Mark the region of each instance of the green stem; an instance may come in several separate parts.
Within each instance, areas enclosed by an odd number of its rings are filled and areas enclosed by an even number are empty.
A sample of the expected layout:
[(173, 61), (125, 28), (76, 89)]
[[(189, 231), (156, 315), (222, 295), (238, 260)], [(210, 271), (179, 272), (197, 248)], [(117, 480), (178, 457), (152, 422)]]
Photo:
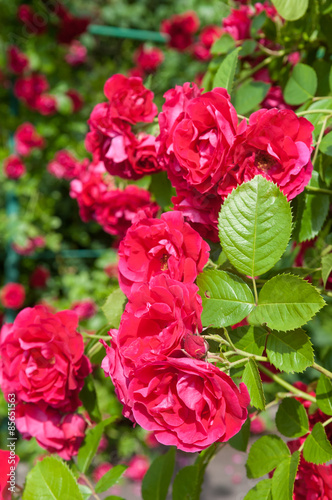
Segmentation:
[(226, 328), (224, 328), (224, 334), (230, 346), (236, 351), (237, 351), (237, 349), (233, 343)]
[(256, 419), (262, 411), (265, 411), (271, 407), (279, 403), (279, 399), (275, 399), (266, 405), (264, 410), (259, 410), (255, 412), (255, 413), (250, 416), (250, 420), (252, 421)]
[(242, 119), (241, 120), (245, 119), (245, 120), (249, 121), (249, 117), (248, 119), (246, 116), (239, 114), (237, 114), (238, 118)]
[(332, 190), (330, 190), (323, 188), (319, 188), (311, 186), (306, 186), (305, 189), (305, 191), (311, 193), (309, 192), (316, 193), (327, 194), (332, 195)]
[(255, 278), (253, 276), (252, 280), (254, 292), (255, 300), (256, 307), (258, 303), (258, 296), (256, 284)]
[(269, 56), (260, 63), (258, 64), (247, 73), (246, 74), (243, 78), (242, 78), (236, 83), (239, 85), (249, 78), (259, 70), (264, 67), (268, 65), (275, 57), (271, 56)]
[(308, 114), (330, 114), (331, 116), (331, 109), (315, 109), (313, 110), (308, 110), (295, 113), (298, 115), (296, 116), (304, 116)]
[(313, 156), (312, 164), (315, 165), (315, 162), (318, 154), (319, 148), (319, 146), (322, 140), (327, 124), (328, 119), (332, 116), (332, 114), (327, 116), (326, 116), (323, 122), (321, 130), (316, 144), (315, 147), (314, 158)]
[(96, 493), (92, 484), (85, 474), (81, 474), (81, 476), (84, 480), (89, 488), (91, 489), (91, 493), (93, 497), (97, 500), (100, 500), (100, 498)]
[(236, 366), (241, 364), (246, 363), (248, 362), (248, 358), (242, 358), (242, 359), (229, 363), (229, 366), (228, 364), (227, 369), (230, 369)]
[(259, 369), (264, 373), (270, 378), (283, 387), (294, 394), (301, 397), (302, 398), (310, 401), (315, 403), (316, 402), (316, 398), (294, 387), (290, 384), (277, 375), (273, 373), (264, 366), (259, 363)]
[(332, 379), (332, 372), (331, 372), (323, 367), (319, 365), (316, 363), (315, 362), (312, 366), (312, 368), (313, 368), (325, 375), (329, 378)]
[(217, 335), (203, 335), (202, 337), (208, 340), (213, 340), (219, 343), (220, 344), (224, 344), (229, 346), (230, 345), (226, 340), (221, 337)]
[(94, 339), (96, 339), (109, 340), (110, 338), (109, 334), (108, 336), (99, 335), (91, 334), (89, 334), (84, 332), (82, 333), (83, 337)]
[(90, 357), (96, 352), (102, 348), (102, 344), (98, 342), (99, 343), (94, 344), (91, 348), (87, 353), (88, 357)]
[(332, 421), (332, 417), (329, 418), (329, 419), (325, 421), (322, 425), (324, 426), (322, 427), (325, 427), (331, 423)]

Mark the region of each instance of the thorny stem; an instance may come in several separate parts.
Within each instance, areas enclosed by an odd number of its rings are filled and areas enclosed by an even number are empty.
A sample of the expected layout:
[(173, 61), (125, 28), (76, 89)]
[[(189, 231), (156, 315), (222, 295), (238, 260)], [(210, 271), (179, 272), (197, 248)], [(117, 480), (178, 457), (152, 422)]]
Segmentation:
[(322, 373), (328, 377), (328, 378), (332, 379), (332, 372), (331, 372), (325, 368), (321, 366), (316, 363), (314, 363), (311, 367)]
[(306, 186), (305, 189), (305, 191), (310, 193), (311, 192), (316, 193), (327, 194), (332, 195), (332, 190), (325, 189), (323, 188), (319, 188), (311, 186)]
[(312, 162), (313, 165), (315, 165), (315, 162), (318, 154), (319, 146), (321, 142), (326, 128), (327, 122), (332, 115), (332, 112), (331, 115), (327, 115), (324, 120), (317, 142), (315, 146), (315, 150), (314, 155)]
[(252, 421), (256, 419), (262, 411), (265, 411), (271, 407), (279, 403), (279, 399), (278, 397), (266, 405), (264, 410), (259, 410), (252, 414), (251, 413), (250, 420)]
[(259, 369), (264, 373), (270, 378), (280, 385), (288, 390), (294, 394), (301, 397), (302, 398), (310, 401), (315, 403), (316, 402), (316, 398), (294, 387), (290, 384), (277, 375), (273, 373), (260, 363), (259, 364)]

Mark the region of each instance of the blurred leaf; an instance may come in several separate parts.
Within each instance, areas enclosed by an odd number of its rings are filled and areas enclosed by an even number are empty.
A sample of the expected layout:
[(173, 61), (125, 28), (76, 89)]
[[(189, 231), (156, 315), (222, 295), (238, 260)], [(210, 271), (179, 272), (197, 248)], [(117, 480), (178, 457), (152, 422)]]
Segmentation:
[(279, 432), (285, 436), (293, 438), (300, 437), (304, 435), (309, 432), (309, 424), (308, 417), (306, 411), (304, 407), (300, 402), (293, 398), (286, 398), (282, 400), (276, 415), (276, 424)]
[(171, 446), (166, 454), (157, 457), (152, 463), (144, 477), (142, 483), (142, 496), (143, 500), (166, 500), (167, 495), (174, 469), (175, 461), (176, 448)]
[(117, 328), (119, 327), (122, 314), (124, 310), (126, 299), (125, 295), (119, 287), (109, 295), (105, 303), (102, 307), (104, 313), (106, 318), (112, 327)]
[(249, 416), (242, 426), (239, 432), (228, 441), (229, 444), (235, 449), (239, 451), (246, 452), (249, 440), (250, 434), (250, 419)]
[(79, 450), (77, 460), (77, 465), (79, 470), (84, 474), (86, 473), (97, 451), (99, 444), (101, 438), (104, 431), (104, 428), (115, 420), (115, 417), (111, 417), (99, 423), (93, 428), (88, 430), (85, 437), (83, 444)]
[(325, 288), (326, 286), (326, 284), (330, 274), (332, 270), (332, 252), (322, 257), (322, 277), (324, 285)]
[(316, 388), (316, 397), (317, 405), (321, 411), (328, 415), (332, 415), (332, 383), (330, 379), (323, 374), (321, 375)]
[(330, 132), (324, 136), (319, 146), (320, 151), (329, 156), (332, 156), (332, 132)]
[(240, 50), (240, 46), (228, 54), (224, 59), (220, 65), (214, 77), (213, 82), (213, 88), (220, 87), (225, 88), (230, 94), (232, 90), (235, 73), (237, 67), (238, 61), (238, 55)]
[(227, 53), (229, 50), (235, 46), (235, 41), (233, 37), (228, 33), (226, 32), (218, 39), (214, 42), (209, 52), (213, 55), (218, 55)]
[(101, 493), (112, 487), (112, 486), (116, 484), (123, 474), (128, 467), (129, 466), (121, 465), (117, 465), (105, 473), (97, 483), (95, 487), (95, 492), (97, 493)]
[(285, 100), (288, 104), (297, 105), (301, 104), (314, 96), (317, 88), (317, 76), (314, 69), (306, 64), (298, 63), (294, 68), (292, 73), (286, 85), (284, 92), (284, 96)]
[(250, 357), (243, 372), (242, 380), (246, 385), (248, 389), (250, 397), (250, 403), (258, 409), (263, 410), (265, 409), (265, 398), (262, 383), (258, 369), (255, 360)]
[(198, 468), (196, 465), (191, 465), (183, 468), (178, 472), (174, 480), (172, 494), (172, 500), (196, 500), (197, 496), (196, 495)]
[(234, 94), (233, 104), (239, 114), (245, 115), (254, 109), (262, 102), (271, 86), (271, 85), (261, 81), (248, 80), (239, 87)]
[(79, 392), (79, 398), (83, 404), (84, 407), (87, 411), (92, 420), (93, 421), (100, 422), (102, 417), (98, 405), (97, 396), (93, 378), (90, 374), (89, 376), (85, 377), (83, 389)]
[(272, 0), (273, 4), (276, 8), (281, 17), (288, 21), (293, 21), (299, 19), (304, 16), (308, 8), (309, 0)]

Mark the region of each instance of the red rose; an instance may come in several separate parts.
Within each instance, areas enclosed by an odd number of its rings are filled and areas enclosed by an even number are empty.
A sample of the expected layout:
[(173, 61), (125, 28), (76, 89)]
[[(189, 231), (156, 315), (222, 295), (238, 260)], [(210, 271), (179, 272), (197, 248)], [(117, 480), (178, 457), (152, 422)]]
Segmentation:
[(211, 364), (192, 358), (162, 358), (137, 369), (134, 376), (129, 383), (128, 392), (133, 404), (133, 415), (137, 423), (146, 430), (154, 431), (156, 439), (161, 443), (167, 445), (175, 445), (178, 449), (189, 452), (201, 451), (216, 441), (223, 442), (227, 441), (240, 430), (247, 417), (247, 407), (250, 401), (246, 386), (240, 383), (240, 391), (230, 377)]
[(8, 283), (0, 290), (0, 300), (2, 304), (5, 308), (14, 309), (19, 309), (23, 304), (25, 300), (25, 290), (23, 285), (16, 283)]
[(156, 47), (146, 47), (143, 45), (141, 45), (134, 54), (134, 61), (140, 69), (144, 72), (150, 73), (155, 71), (160, 65), (164, 59), (164, 55), (162, 51)]
[(193, 42), (193, 34), (198, 30), (200, 22), (197, 15), (194, 11), (189, 11), (182, 14), (172, 16), (168, 19), (164, 20), (161, 25), (160, 31), (168, 35), (168, 45), (173, 48), (182, 51), (189, 47)]
[(25, 70), (29, 69), (29, 61), (28, 57), (15, 46), (10, 46), (7, 50), (8, 64), (10, 71), (11, 71), (16, 74), (22, 74)]
[(151, 194), (146, 190), (133, 185), (129, 185), (124, 190), (114, 189), (107, 192), (98, 201), (95, 207), (94, 219), (102, 226), (105, 232), (118, 236), (119, 238), (123, 238), (139, 210), (145, 210), (151, 217), (155, 216), (159, 209), (159, 207), (156, 203), (151, 201)]
[(92, 317), (96, 314), (97, 310), (97, 307), (95, 303), (92, 299), (88, 299), (84, 300), (78, 301), (72, 303), (71, 307), (71, 311), (72, 309), (78, 316), (79, 320), (84, 319), (88, 319)]
[(209, 246), (194, 229), (185, 222), (182, 213), (173, 211), (162, 214), (160, 220), (149, 218), (138, 219), (128, 230), (126, 236), (119, 245), (119, 280), (120, 286), (126, 295), (129, 296), (133, 284), (148, 282), (152, 276), (162, 273), (168, 274), (171, 278), (185, 282), (193, 282), (206, 264), (209, 256)]
[(214, 25), (210, 25), (208, 26), (204, 27), (199, 36), (200, 41), (204, 44), (205, 47), (209, 49), (213, 45), (216, 40), (220, 38), (223, 32), (222, 28), (220, 26)]
[(239, 9), (231, 9), (231, 14), (227, 17), (223, 19), (222, 23), (223, 31), (228, 33), (236, 40), (242, 40), (250, 38), (251, 19), (254, 14), (254, 12), (251, 6), (242, 5)]
[(50, 273), (48, 269), (47, 269), (43, 266), (37, 266), (31, 275), (29, 281), (30, 286), (33, 288), (43, 288), (45, 287), (50, 276)]
[(262, 107), (268, 109), (274, 108), (283, 109), (292, 109), (292, 106), (288, 105), (285, 101), (283, 95), (281, 87), (276, 85), (272, 85), (261, 104)]
[(124, 474), (124, 476), (134, 481), (140, 482), (143, 478), (148, 470), (150, 465), (149, 461), (147, 457), (143, 455), (136, 455), (129, 461), (128, 466)]
[(57, 109), (57, 101), (55, 97), (51, 95), (47, 94), (42, 94), (38, 96), (37, 96), (34, 103), (34, 108), (41, 114), (47, 116), (56, 113)]
[(90, 18), (84, 17), (81, 18), (73, 16), (62, 4), (56, 13), (60, 19), (59, 30), (57, 35), (57, 39), (59, 43), (69, 44), (75, 39), (85, 32), (86, 32), (87, 28), (90, 23)]
[(67, 96), (71, 99), (73, 107), (73, 112), (77, 112), (82, 108), (84, 101), (83, 102), (83, 97), (79, 92), (74, 89), (69, 89), (66, 93)]
[(10, 155), (9, 157), (4, 160), (4, 172), (5, 176), (9, 178), (9, 179), (16, 180), (23, 176), (26, 172), (26, 170), (25, 166), (19, 157), (15, 155)]
[(54, 158), (47, 166), (47, 171), (57, 178), (69, 180), (73, 179), (79, 175), (84, 168), (85, 164), (81, 164), (69, 151), (65, 150), (61, 150), (56, 153)]
[(77, 332), (78, 318), (73, 311), (64, 311), (53, 314), (41, 305), (33, 308), (26, 308), (19, 313), (13, 324), (7, 324), (2, 327), (0, 341), (1, 365), (0, 373), (2, 391), (6, 394), (14, 392), (19, 400), (40, 405), (48, 405), (63, 411), (74, 411), (80, 404), (79, 393), (84, 384), (84, 380), (91, 371), (90, 362), (84, 354), (84, 345), (82, 336)]
[(191, 84), (187, 82), (182, 86), (175, 86), (175, 88), (169, 90), (164, 94), (165, 102), (162, 108), (162, 112), (158, 116), (160, 131), (160, 133), (156, 140), (157, 144), (158, 158), (165, 168), (171, 163), (175, 163), (175, 169), (177, 163), (174, 156), (172, 140), (173, 129), (175, 128), (179, 120), (180, 120), (184, 117), (188, 105), (190, 101), (201, 94), (202, 90), (198, 88), (196, 84)]
[(45, 76), (41, 74), (35, 74), (29, 76), (18, 78), (15, 83), (14, 88), (14, 93), (18, 99), (22, 99), (24, 103), (32, 109), (36, 109), (36, 101), (39, 96), (44, 93), (49, 89), (49, 85), (47, 80)]
[(22, 156), (28, 156), (34, 148), (38, 149), (44, 147), (44, 139), (37, 132), (34, 126), (30, 122), (26, 122), (18, 127), (14, 135), (15, 144), (16, 152)]
[[(15, 474), (16, 473), (12, 474), (17, 466), (20, 459), (13, 451), (8, 448), (7, 450), (0, 450), (0, 496), (1, 500), (11, 500), (12, 497), (11, 492), (9, 489), (12, 485), (10, 484), (14, 479), (13, 484), (15, 488)], [(7, 443), (10, 444), (10, 441)]]
[(120, 350), (125, 377), (130, 378), (133, 371), (137, 366), (153, 361), (158, 355), (162, 354), (166, 356), (170, 355), (173, 351), (181, 349), (182, 341), (186, 334), (200, 332), (202, 328), (200, 317), (202, 312), (201, 298), (198, 294), (198, 287), (192, 283), (183, 283), (172, 279), (166, 275), (162, 274), (154, 277), (148, 283), (133, 285), (129, 301), (122, 316), (117, 338), (117, 348)]
[(167, 166), (170, 179), (173, 185), (177, 188), (189, 186), (202, 193), (211, 192), (216, 195), (217, 186), (224, 173), (229, 160), (229, 152), (234, 143), (237, 132), (237, 112), (230, 102), (230, 98), (226, 90), (221, 88), (215, 88), (214, 90), (201, 95), (191, 100), (187, 105), (185, 113), (181, 113), (175, 122), (168, 138), (169, 145), (168, 150), (172, 151), (176, 161), (170, 161)]
[(93, 470), (92, 475), (93, 480), (97, 483), (109, 470), (113, 468), (112, 464), (108, 463), (110, 462), (106, 462), (99, 465)]
[(23, 4), (19, 6), (17, 14), (19, 19), (26, 27), (29, 34), (41, 35), (46, 31), (47, 25), (47, 19), (42, 15), (35, 12), (28, 4)]
[(104, 86), (104, 91), (105, 95), (109, 101), (108, 115), (113, 119), (119, 119), (134, 124), (141, 122), (152, 122), (158, 111), (156, 106), (153, 102), (154, 93), (144, 86), (140, 77), (126, 77), (120, 74), (116, 74), (107, 80)]
[(217, 192), (224, 197), (236, 186), (252, 179), (255, 175), (259, 174), (278, 185), (283, 193), (290, 200), (301, 193), (310, 180), (313, 168), (310, 158), (312, 147), (312, 137), (313, 125), (303, 117), (298, 118), (292, 110), (278, 110), (274, 108), (269, 110), (261, 109), (250, 116), (249, 123), (246, 130), (235, 144), (233, 152), (233, 165), (228, 168), (226, 173), (219, 183)]
[(186, 333), (182, 340), (182, 347), (191, 357), (199, 359), (205, 359), (206, 357), (209, 346), (207, 342), (201, 336), (190, 333)]
[(15, 251), (17, 253), (20, 255), (29, 255), (33, 254), (36, 249), (45, 247), (45, 240), (42, 236), (38, 236), (34, 238), (29, 238), (24, 246), (16, 244), (17, 243), (12, 243), (12, 247)]
[(84, 45), (83, 46), (79, 40), (73, 40), (69, 46), (68, 51), (65, 57), (66, 62), (72, 66), (75, 66), (83, 64), (86, 60), (87, 53), (87, 49)]
[(63, 414), (54, 408), (48, 407), (43, 408), (39, 405), (30, 403), (26, 404), (19, 403), (16, 408), (16, 425), (23, 438), (29, 440), (33, 437), (35, 437), (39, 445), (51, 453), (56, 453), (65, 460), (70, 460), (73, 456), (77, 455), (79, 449), (85, 436), (85, 432), (87, 424), (81, 415), (72, 413)]

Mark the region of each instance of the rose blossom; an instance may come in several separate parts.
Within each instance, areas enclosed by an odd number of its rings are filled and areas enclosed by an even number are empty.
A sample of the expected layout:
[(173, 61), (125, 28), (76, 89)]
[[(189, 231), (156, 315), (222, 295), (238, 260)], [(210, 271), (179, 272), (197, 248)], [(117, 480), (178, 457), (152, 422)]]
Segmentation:
[(9, 178), (9, 179), (16, 180), (23, 176), (26, 172), (26, 170), (25, 166), (19, 157), (15, 155), (10, 155), (9, 157), (4, 160), (4, 166), (3, 168), (5, 176)]
[(128, 464), (128, 469), (125, 470), (124, 476), (134, 481), (142, 481), (142, 480), (146, 473), (149, 468), (150, 463), (147, 457), (143, 455), (136, 455), (132, 457)]
[[(216, 194), (217, 185), (222, 178), (229, 160), (230, 149), (235, 141), (236, 134), (240, 132), (245, 124), (244, 121), (238, 130), (238, 122), (236, 110), (231, 104), (229, 95), (225, 89), (216, 88), (211, 91), (194, 98), (187, 104), (185, 113), (179, 115), (167, 137), (165, 146), (166, 154), (165, 162), (167, 166), (170, 179), (173, 185), (177, 188), (190, 186), (202, 193), (210, 192)], [(159, 124), (162, 131), (163, 122)], [(167, 155), (170, 161), (167, 162)]]
[(26, 122), (18, 127), (14, 135), (15, 144), (16, 152), (22, 156), (28, 156), (33, 149), (41, 149), (44, 145), (44, 139), (37, 132), (33, 124)]
[(235, 144), (233, 151), (233, 165), (229, 167), (218, 186), (218, 193), (224, 197), (236, 186), (252, 179), (255, 175), (259, 174), (278, 185), (285, 196), (290, 200), (301, 193), (310, 180), (313, 168), (310, 158), (312, 147), (312, 137), (313, 125), (303, 117), (298, 118), (292, 110), (278, 110), (274, 108), (269, 110), (263, 109), (253, 113), (250, 117), (246, 130)]
[(29, 34), (42, 35), (46, 30), (47, 26), (47, 22), (45, 17), (35, 12), (30, 6), (26, 4), (21, 4), (18, 8), (17, 14), (18, 18), (26, 27)]
[(83, 97), (79, 92), (74, 89), (69, 89), (65, 94), (70, 98), (73, 106), (73, 112), (78, 112), (82, 107), (84, 102)]
[(1, 388), (6, 396), (9, 392), (14, 392), (19, 400), (40, 405), (48, 405), (63, 411), (74, 411), (80, 404), (79, 393), (84, 384), (84, 380), (91, 371), (90, 362), (84, 354), (84, 345), (82, 336), (77, 332), (78, 318), (73, 311), (64, 311), (53, 314), (41, 305), (33, 308), (26, 308), (19, 313), (13, 324), (6, 324), (2, 327), (0, 341), (1, 365), (0, 370)]
[(214, 42), (221, 37), (223, 31), (221, 27), (215, 25), (211, 25), (205, 27), (201, 32), (199, 36), (199, 40), (193, 47), (193, 51), (194, 55), (197, 59), (205, 61), (211, 58), (210, 50)]
[(140, 69), (144, 72), (150, 73), (155, 71), (160, 65), (164, 59), (164, 55), (162, 51), (156, 47), (152, 47), (150, 48), (142, 45), (134, 52), (134, 61)]
[(271, 86), (266, 95), (264, 99), (261, 103), (261, 107), (268, 109), (274, 108), (283, 109), (293, 109), (292, 106), (288, 105), (285, 101), (284, 99), (282, 90), (280, 86), (274, 85), (272, 86)]
[(77, 454), (85, 436), (85, 432), (87, 424), (81, 415), (73, 413), (62, 414), (61, 412), (53, 408), (30, 403), (27, 404), (19, 403), (16, 408), (16, 426), (23, 438), (29, 440), (33, 437), (35, 437), (39, 445), (51, 453), (56, 453), (65, 460), (69, 460)]
[(30, 286), (33, 288), (43, 288), (45, 287), (50, 276), (50, 273), (48, 269), (43, 266), (37, 266), (34, 270), (30, 277), (29, 282)]
[(179, 212), (174, 211), (162, 214), (160, 220), (149, 218), (142, 218), (134, 223), (128, 230), (126, 236), (119, 245), (119, 284), (124, 293), (129, 296), (133, 284), (148, 282), (152, 276), (162, 273), (166, 273), (173, 279), (186, 282), (193, 282), (206, 264), (209, 256), (209, 247), (199, 234), (184, 221), (183, 215)]
[(134, 124), (141, 122), (152, 122), (158, 111), (156, 106), (153, 102), (154, 93), (144, 86), (140, 77), (130, 77), (128, 78), (121, 74), (116, 74), (107, 80), (104, 86), (104, 93), (110, 103), (108, 113), (112, 119), (119, 119)]
[(20, 74), (24, 72), (24, 70), (28, 69), (29, 67), (29, 61), (28, 57), (15, 46), (10, 46), (7, 50), (8, 64), (9, 68), (12, 72), (16, 74)]
[(36, 97), (34, 104), (34, 108), (41, 114), (45, 116), (53, 115), (57, 110), (57, 101), (55, 97), (49, 94), (44, 93)]
[(128, 185), (124, 190), (116, 189), (110, 190), (101, 197), (98, 201), (95, 207), (94, 219), (102, 226), (105, 232), (123, 238), (139, 210), (144, 210), (149, 216), (154, 217), (160, 208), (156, 203), (151, 201), (151, 194), (146, 190), (133, 185)]
[(80, 35), (86, 32), (87, 28), (91, 21), (90, 18), (84, 17), (77, 17), (71, 14), (62, 4), (58, 3), (56, 13), (60, 20), (59, 29), (57, 36), (57, 41), (64, 44), (69, 44)]
[(44, 93), (49, 89), (49, 85), (47, 80), (45, 76), (41, 74), (34, 74), (32, 75), (18, 78), (15, 83), (14, 88), (14, 93), (17, 98), (20, 99), (28, 106), (32, 109), (36, 109), (36, 101), (39, 96)]
[(25, 290), (23, 285), (16, 283), (7, 283), (0, 291), (0, 301), (5, 308), (15, 309), (19, 309), (23, 304), (25, 300)]
[(251, 19), (254, 13), (252, 6), (242, 5), (237, 9), (231, 9), (230, 15), (223, 19), (222, 23), (223, 31), (228, 33), (236, 40), (242, 40), (250, 38)]
[(95, 303), (92, 299), (85, 299), (87, 300), (76, 301), (72, 303), (71, 308), (78, 316), (79, 320), (84, 319), (88, 319), (92, 317), (96, 314), (97, 310), (97, 307)]
[(178, 449), (189, 452), (201, 451), (216, 441), (221, 442), (227, 441), (240, 430), (247, 417), (247, 410), (250, 400), (246, 386), (241, 382), (239, 390), (230, 377), (213, 365), (193, 358), (162, 358), (139, 368), (135, 372), (135, 376), (129, 381), (128, 394), (133, 404), (132, 411), (136, 422), (148, 431), (154, 431), (156, 439), (161, 443), (167, 445), (175, 445)]
[(200, 22), (197, 15), (194, 11), (189, 11), (182, 14), (177, 14), (172, 16), (168, 19), (164, 20), (161, 24), (160, 31), (167, 34), (169, 36), (168, 43), (169, 46), (180, 51), (182, 51), (189, 47), (193, 42), (193, 34), (198, 30)]
[(48, 163), (47, 168), (48, 172), (53, 175), (57, 178), (62, 179), (71, 180), (78, 176), (84, 168), (85, 164), (83, 166), (68, 150), (59, 150), (55, 155), (54, 159)]
[(87, 48), (78, 40), (73, 40), (69, 46), (68, 51), (65, 57), (66, 62), (72, 66), (75, 66), (83, 64), (86, 60), (87, 52)]
[(183, 283), (172, 279), (166, 275), (162, 274), (154, 277), (147, 283), (134, 285), (127, 305), (121, 319), (115, 347), (119, 349), (125, 376), (130, 379), (132, 371), (138, 366), (153, 361), (158, 355), (162, 354), (166, 356), (170, 355), (173, 351), (181, 349), (181, 345), (185, 336), (203, 330), (200, 318), (202, 311), (202, 302), (198, 292), (198, 287), (192, 283)]
[(45, 247), (46, 243), (44, 237), (40, 236), (39, 236), (32, 238), (28, 238), (28, 239), (25, 245), (19, 245), (16, 243), (12, 243), (12, 247), (15, 251), (17, 253), (20, 255), (29, 255), (33, 254), (36, 249)]

